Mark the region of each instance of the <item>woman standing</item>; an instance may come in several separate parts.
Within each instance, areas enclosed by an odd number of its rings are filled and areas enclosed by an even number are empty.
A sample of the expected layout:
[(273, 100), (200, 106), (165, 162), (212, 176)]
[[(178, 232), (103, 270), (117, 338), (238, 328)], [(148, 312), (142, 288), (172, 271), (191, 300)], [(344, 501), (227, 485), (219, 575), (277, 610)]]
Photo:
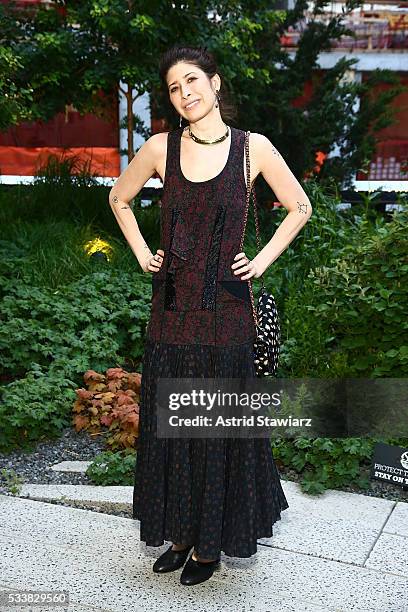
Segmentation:
[[(286, 248), (309, 218), (312, 210), (308, 198), (279, 153), (264, 135), (250, 134), (250, 152), (251, 184), (260, 171), (289, 213), (268, 244), (251, 261), (238, 249), (244, 226), (246, 194), (245, 132), (223, 122), (227, 116), (222, 84), (213, 56), (206, 49), (174, 46), (161, 57), (160, 74), (174, 108), (189, 124), (168, 133), (155, 134), (143, 145), (112, 188), (109, 199), (113, 211), (143, 270), (152, 274), (152, 303), (144, 350), (140, 410), (140, 430), (133, 502), (133, 518), (140, 520), (140, 538), (150, 546), (161, 546), (166, 540), (174, 543), (154, 562), (153, 571), (160, 573), (184, 567), (179, 581), (186, 586), (206, 581), (220, 565), (221, 550), (228, 556), (248, 557), (257, 552), (257, 539), (272, 536), (272, 526), (288, 506), (267, 438), (249, 439), (157, 439), (155, 403), (158, 378), (236, 378), (255, 377), (253, 345), (256, 336), (247, 279), (260, 277), (268, 267)], [(162, 178), (164, 186), (161, 202), (161, 248), (153, 255), (144, 241), (128, 203), (156, 171)]]

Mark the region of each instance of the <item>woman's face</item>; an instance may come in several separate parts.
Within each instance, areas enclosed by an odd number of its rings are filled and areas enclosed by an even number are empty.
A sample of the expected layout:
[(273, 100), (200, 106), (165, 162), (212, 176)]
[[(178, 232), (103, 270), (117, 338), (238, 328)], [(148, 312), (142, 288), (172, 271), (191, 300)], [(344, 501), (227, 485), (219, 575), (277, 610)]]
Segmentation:
[[(205, 72), (195, 65), (185, 62), (179, 62), (171, 67), (167, 74), (167, 81), (169, 96), (170, 100), (177, 112), (190, 122), (194, 122), (200, 119), (213, 109), (216, 101), (215, 90), (219, 90), (219, 78), (216, 74), (210, 81)], [(198, 102), (190, 106), (186, 106), (197, 99)]]

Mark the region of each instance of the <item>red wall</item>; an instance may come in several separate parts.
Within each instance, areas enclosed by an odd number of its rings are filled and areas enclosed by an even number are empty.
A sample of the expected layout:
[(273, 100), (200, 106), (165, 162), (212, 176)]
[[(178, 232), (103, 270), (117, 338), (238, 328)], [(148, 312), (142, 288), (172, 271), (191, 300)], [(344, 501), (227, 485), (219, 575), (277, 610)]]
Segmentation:
[(0, 174), (8, 175), (33, 176), (40, 163), (44, 163), (46, 156), (51, 153), (63, 155), (79, 155), (83, 160), (90, 159), (90, 171), (102, 176), (119, 176), (120, 170), (118, 119), (118, 102), (112, 102), (112, 107), (106, 121), (89, 113), (83, 116), (74, 110), (69, 110), (65, 113), (59, 113), (52, 119), (46, 122), (25, 122), (0, 133)]

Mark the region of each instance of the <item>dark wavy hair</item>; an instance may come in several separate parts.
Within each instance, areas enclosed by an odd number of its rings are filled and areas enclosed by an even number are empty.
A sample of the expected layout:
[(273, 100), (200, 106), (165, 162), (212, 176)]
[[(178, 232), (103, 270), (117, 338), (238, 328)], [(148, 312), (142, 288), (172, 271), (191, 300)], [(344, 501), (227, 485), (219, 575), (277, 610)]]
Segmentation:
[(219, 92), (219, 107), (221, 116), (224, 122), (228, 123), (236, 121), (237, 113), (236, 107), (231, 101), (229, 92), (224, 79), (218, 70), (216, 61), (212, 53), (207, 50), (207, 47), (193, 47), (176, 44), (163, 53), (159, 61), (159, 73), (163, 89), (163, 93), (167, 93), (167, 100), (169, 96), (168, 88), (166, 79), (169, 69), (178, 62), (185, 62), (190, 63), (200, 68), (207, 76), (209, 80), (217, 73), (221, 78), (221, 86)]

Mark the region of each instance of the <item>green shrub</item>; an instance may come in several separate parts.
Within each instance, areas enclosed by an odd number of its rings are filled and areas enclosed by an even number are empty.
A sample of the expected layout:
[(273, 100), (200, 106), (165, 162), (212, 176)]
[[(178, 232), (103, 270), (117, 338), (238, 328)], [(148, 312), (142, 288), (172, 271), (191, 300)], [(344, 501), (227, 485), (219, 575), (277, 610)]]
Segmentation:
[(24, 281), (5, 279), (3, 285), (5, 295), (0, 305), (0, 317), (3, 322), (0, 331), (0, 365), (5, 372), (29, 371), (33, 362), (56, 370), (78, 381), (87, 369), (106, 370), (114, 364), (123, 365), (126, 357), (129, 361), (140, 360), (143, 350), (144, 331), (149, 317), (151, 287), (148, 279), (141, 274), (125, 274), (112, 269), (101, 272), (95, 272), (56, 291), (27, 285)]
[(86, 475), (97, 485), (103, 485), (132, 486), (134, 482), (137, 456), (135, 451), (131, 449), (126, 449), (117, 452), (108, 451), (98, 454), (86, 471)]
[(53, 369), (43, 368), (38, 364), (34, 363), (26, 376), (11, 383), (1, 388), (0, 415), (0, 452), (8, 452), (17, 447), (33, 449), (36, 441), (51, 438), (58, 438), (64, 428), (70, 425), (72, 409), (72, 405), (76, 397), (75, 390), (76, 384)]
[[(32, 186), (0, 187), (0, 256), (2, 263), (0, 274), (0, 356), (0, 366), (8, 378), (20, 378), (0, 388), (3, 397), (0, 412), (2, 430), (1, 449), (30, 444), (41, 438), (56, 435), (71, 421), (75, 390), (87, 370), (103, 371), (116, 366), (139, 371), (151, 294), (151, 275), (142, 274), (108, 204), (108, 189), (95, 184), (84, 175), (75, 182), (69, 177), (68, 166), (58, 170), (51, 163), (45, 177)], [(310, 221), (264, 275), (265, 286), (276, 296), (282, 327), (282, 343), (279, 376), (297, 377), (380, 376), (405, 376), (407, 371), (406, 310), (407, 264), (406, 209), (388, 221), (368, 207), (342, 211), (335, 208), (340, 199), (335, 186), (331, 194), (310, 180), (305, 186), (314, 209)], [(361, 475), (371, 456), (375, 439), (299, 439), (273, 440), (274, 456), (302, 475), (301, 487), (310, 494), (356, 482), (362, 487), (368, 484)], [(97, 484), (133, 484), (135, 454), (107, 453), (91, 466), (89, 473)], [(141, 231), (153, 253), (159, 245), (160, 211), (156, 205), (142, 210), (136, 206), (135, 212)], [(259, 210), (263, 247), (270, 239), (287, 211)], [(89, 256), (84, 248), (87, 242), (100, 239), (108, 242), (110, 257)], [(244, 248), (250, 258), (257, 254), (252, 208)], [(256, 296), (261, 280), (255, 279), (254, 286)]]
[(379, 221), (375, 228), (365, 220), (360, 221), (355, 239), (347, 242), (330, 265), (317, 266), (305, 277), (303, 289), (299, 291), (292, 285), (286, 302), (281, 365), (288, 376), (341, 377), (405, 377), (408, 373), (408, 324), (405, 316), (408, 311), (408, 267), (406, 257), (408, 249), (408, 239), (406, 231), (408, 212), (407, 207), (395, 214), (389, 223)]
[(0, 387), (0, 416), (1, 430), (0, 447), (3, 452), (16, 446), (30, 446), (35, 440), (56, 435), (71, 422), (72, 405), (75, 400), (75, 390), (81, 383), (83, 373), (88, 370), (106, 370), (114, 365), (136, 369), (142, 357), (145, 328), (149, 317), (151, 289), (149, 277), (136, 273), (130, 274), (108, 269), (102, 272), (95, 272), (58, 290), (27, 285), (24, 280), (2, 277), (4, 296), (0, 304), (0, 366), (4, 377), (17, 379)]
[[(348, 210), (340, 210), (337, 206), (341, 198), (335, 193), (327, 189), (323, 190), (315, 181), (310, 181), (304, 185), (313, 207), (313, 214), (285, 251), (268, 267), (263, 276), (266, 287), (275, 295), (280, 313), (284, 319), (288, 310), (286, 306), (286, 300), (291, 293), (296, 293), (303, 290), (304, 279), (310, 271), (319, 266), (329, 265), (342, 251), (346, 243), (354, 243), (358, 222)], [(268, 210), (258, 208), (261, 234), (261, 247), (263, 248), (270, 240), (278, 227), (287, 215), (287, 211), (283, 208)], [(253, 257), (257, 253), (252, 208), (252, 203), (251, 207), (244, 246)], [(257, 291), (260, 286), (260, 279), (255, 279), (253, 283)]]
[(362, 476), (362, 468), (370, 465), (375, 443), (379, 441), (403, 447), (408, 446), (408, 438), (375, 438), (349, 438), (339, 439), (299, 437), (295, 439), (283, 438), (275, 438), (272, 443), (274, 457), (282, 462), (285, 466), (294, 470), (302, 476), (299, 482), (302, 491), (314, 495), (322, 493), (326, 489), (338, 489), (344, 486), (355, 485), (362, 489), (368, 489), (370, 480), (367, 476)]
[[(65, 153), (58, 155), (50, 154), (36, 173), (33, 182), (29, 184), (11, 185), (0, 185), (0, 227), (5, 228), (3, 224), (13, 222), (13, 225), (26, 221), (33, 223), (38, 222), (48, 224), (50, 220), (57, 221), (72, 221), (79, 227), (90, 224), (96, 227), (101, 228), (118, 237), (122, 237), (122, 233), (108, 202), (110, 186), (100, 185), (97, 173), (91, 171), (90, 160), (84, 161), (77, 155), (70, 153)], [(139, 209), (143, 195), (141, 191), (134, 199), (135, 206)], [(159, 193), (153, 196), (154, 201), (158, 200)]]

